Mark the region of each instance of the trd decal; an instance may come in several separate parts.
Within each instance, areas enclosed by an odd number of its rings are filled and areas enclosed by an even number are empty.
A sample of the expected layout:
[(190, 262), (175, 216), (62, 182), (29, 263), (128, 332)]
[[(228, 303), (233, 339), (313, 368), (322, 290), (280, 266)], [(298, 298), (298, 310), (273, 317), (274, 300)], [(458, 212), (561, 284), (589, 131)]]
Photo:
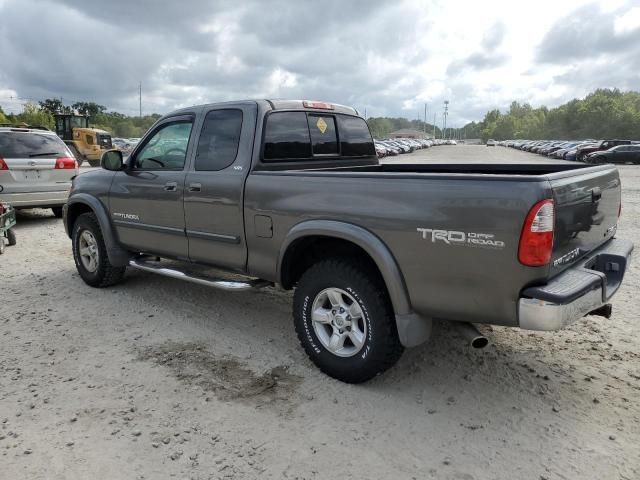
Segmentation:
[(505, 247), (505, 242), (495, 239), (495, 235), (486, 233), (454, 231), (435, 229), (421, 228), (417, 228), (423, 239), (435, 243), (441, 242), (448, 245), (466, 246), (497, 249), (501, 249)]

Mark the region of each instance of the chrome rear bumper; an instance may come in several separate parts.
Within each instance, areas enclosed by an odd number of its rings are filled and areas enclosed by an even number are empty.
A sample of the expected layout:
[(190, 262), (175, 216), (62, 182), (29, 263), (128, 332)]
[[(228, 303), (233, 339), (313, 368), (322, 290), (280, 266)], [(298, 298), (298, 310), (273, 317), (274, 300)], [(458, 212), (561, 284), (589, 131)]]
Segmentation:
[(627, 240), (612, 239), (578, 264), (554, 278), (547, 285), (524, 289), (518, 304), (518, 317), (520, 329), (551, 331), (563, 328), (606, 304), (620, 287), (633, 250), (633, 244)]

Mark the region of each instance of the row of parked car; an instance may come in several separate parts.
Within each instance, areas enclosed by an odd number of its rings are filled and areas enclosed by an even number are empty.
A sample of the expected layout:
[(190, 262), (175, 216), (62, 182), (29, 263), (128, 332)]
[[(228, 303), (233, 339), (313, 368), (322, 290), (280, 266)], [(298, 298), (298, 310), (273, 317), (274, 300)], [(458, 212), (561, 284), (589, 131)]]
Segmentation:
[(395, 156), (401, 154), (414, 152), (415, 150), (432, 147), (438, 145), (456, 145), (457, 141), (450, 139), (421, 139), (399, 138), (394, 138), (392, 139), (376, 140), (374, 141), (377, 154), (379, 158), (387, 156)]
[(124, 155), (129, 155), (133, 149), (139, 142), (141, 138), (116, 138), (118, 137), (112, 139), (112, 143), (115, 148), (123, 152)]
[(590, 163), (629, 163), (640, 164), (640, 141), (614, 139), (604, 140), (589, 139), (580, 141), (552, 140), (510, 140), (494, 142), (495, 145), (505, 146), (543, 155), (553, 158)]

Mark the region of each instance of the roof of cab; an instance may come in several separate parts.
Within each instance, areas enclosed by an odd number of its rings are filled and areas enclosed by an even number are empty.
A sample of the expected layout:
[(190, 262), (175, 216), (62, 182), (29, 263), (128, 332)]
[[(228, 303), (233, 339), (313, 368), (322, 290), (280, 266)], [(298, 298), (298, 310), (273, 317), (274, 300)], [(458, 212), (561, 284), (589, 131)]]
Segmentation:
[(252, 104), (261, 103), (273, 110), (305, 110), (316, 111), (314, 110), (329, 112), (350, 114), (351, 115), (359, 115), (359, 112), (354, 108), (335, 103), (327, 102), (317, 102), (313, 101), (310, 103), (325, 103), (331, 105), (332, 109), (314, 108), (309, 108), (304, 106), (305, 100), (273, 99), (247, 99), (243, 100), (220, 102), (198, 105), (182, 108), (171, 112), (162, 117), (193, 113), (199, 109), (217, 106), (229, 106), (245, 104)]

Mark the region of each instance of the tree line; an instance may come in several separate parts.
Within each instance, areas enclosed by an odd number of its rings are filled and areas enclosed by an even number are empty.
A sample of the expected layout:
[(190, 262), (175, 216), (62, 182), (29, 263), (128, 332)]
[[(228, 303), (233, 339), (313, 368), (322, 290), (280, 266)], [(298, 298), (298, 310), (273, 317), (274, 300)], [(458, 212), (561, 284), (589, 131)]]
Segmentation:
[(467, 125), (467, 137), (471, 138), (470, 132), (484, 141), (490, 138), (498, 140), (513, 139), (566, 139), (571, 140), (590, 139), (640, 139), (640, 92), (631, 91), (623, 92), (617, 89), (598, 89), (581, 99), (575, 99), (552, 109), (545, 107), (534, 108), (527, 103), (521, 104), (514, 101), (505, 113), (497, 109), (489, 111), (481, 122), (473, 122)]
[[(456, 135), (456, 128), (452, 134), (447, 128), (447, 137), (475, 138), (503, 140), (508, 139), (600, 139), (611, 138), (640, 139), (640, 92), (631, 91), (623, 92), (617, 89), (598, 89), (581, 99), (575, 99), (552, 109), (542, 106), (534, 109), (530, 104), (513, 101), (506, 113), (496, 109), (487, 112), (482, 121), (470, 123), (464, 126), (462, 135)], [(55, 98), (27, 104), (20, 114), (4, 114), (0, 107), (0, 123), (21, 123), (44, 126), (54, 131), (55, 125), (53, 114), (61, 112), (69, 113), (74, 111), (89, 116), (91, 127), (104, 129), (117, 137), (141, 137), (161, 115), (157, 114), (140, 117), (132, 117), (117, 112), (107, 111), (106, 107), (93, 102), (77, 102), (71, 105), (64, 105), (61, 100)], [(386, 138), (391, 132), (401, 129), (412, 129), (434, 134), (434, 126), (421, 120), (411, 120), (399, 117), (370, 117), (367, 121), (374, 138)], [(439, 127), (435, 127), (435, 137), (442, 138), (442, 132)]]
[(26, 103), (22, 112), (17, 114), (5, 114), (0, 106), (0, 123), (25, 124), (45, 127), (55, 131), (55, 122), (54, 115), (58, 113), (77, 113), (89, 116), (90, 127), (106, 130), (114, 136), (127, 138), (140, 137), (162, 116), (155, 114), (139, 117), (128, 116), (114, 111), (107, 111), (106, 107), (93, 102), (77, 102), (71, 105), (64, 105), (60, 99), (45, 99), (37, 103)]

